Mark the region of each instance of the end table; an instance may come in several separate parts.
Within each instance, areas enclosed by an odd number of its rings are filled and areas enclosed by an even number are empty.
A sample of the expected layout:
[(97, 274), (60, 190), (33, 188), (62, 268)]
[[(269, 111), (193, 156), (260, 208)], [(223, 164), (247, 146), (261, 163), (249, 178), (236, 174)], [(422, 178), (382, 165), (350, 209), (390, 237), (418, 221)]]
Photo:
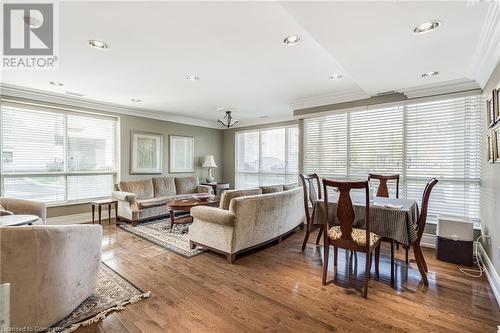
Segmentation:
[(98, 223), (101, 224), (101, 217), (102, 207), (104, 206), (108, 206), (108, 222), (110, 225), (111, 221), (111, 211), (113, 204), (115, 208), (116, 221), (119, 221), (118, 212), (118, 201), (114, 199), (105, 199), (103, 200), (99, 200), (93, 201), (91, 202), (92, 212), (92, 222), (94, 225), (95, 221), (95, 210), (97, 207), (98, 213)]
[(204, 185), (212, 187), (214, 194), (219, 196), (226, 190), (230, 189), (230, 184), (227, 182), (213, 182), (211, 183), (201, 183), (201, 185)]

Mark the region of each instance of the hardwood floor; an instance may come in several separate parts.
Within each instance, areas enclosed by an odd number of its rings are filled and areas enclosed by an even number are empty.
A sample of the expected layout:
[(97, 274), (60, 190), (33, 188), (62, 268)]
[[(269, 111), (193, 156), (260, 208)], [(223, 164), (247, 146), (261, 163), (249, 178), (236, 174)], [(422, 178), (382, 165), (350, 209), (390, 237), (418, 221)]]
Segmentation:
[[(485, 278), (475, 279), (458, 272), (458, 266), (438, 261), (433, 258), (433, 250), (423, 249), (429, 268), (429, 287), (423, 287), (414, 259), (407, 267), (404, 261), (404, 250), (398, 251), (396, 288), (390, 286), (390, 265), (388, 249), (382, 248), (380, 279), (370, 278), (368, 300), (362, 298), (359, 291), (364, 277), (354, 267), (350, 273), (345, 262), (350, 258), (340, 249), (338, 280), (326, 286), (321, 286), (322, 249), (309, 242), (305, 252), (301, 252), (304, 230), (295, 233), (279, 243), (237, 258), (235, 266), (228, 264), (224, 256), (208, 252), (188, 260), (114, 226), (104, 226), (103, 261), (139, 287), (152, 293), (151, 298), (126, 306), (124, 310), (110, 314), (101, 322), (79, 329), (78, 333), (91, 332), (349, 332), (496, 332), (500, 321), (500, 310)], [(358, 254), (358, 270), (363, 272), (364, 254)], [(329, 280), (333, 272), (330, 266)], [(315, 240), (315, 235), (309, 238)]]

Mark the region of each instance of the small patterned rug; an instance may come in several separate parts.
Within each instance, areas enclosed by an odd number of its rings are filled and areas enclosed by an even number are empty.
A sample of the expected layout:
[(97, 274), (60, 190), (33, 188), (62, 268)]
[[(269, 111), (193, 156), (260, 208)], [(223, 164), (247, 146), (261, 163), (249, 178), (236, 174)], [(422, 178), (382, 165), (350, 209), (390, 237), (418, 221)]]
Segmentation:
[(70, 333), (74, 331), (81, 326), (86, 326), (104, 319), (106, 315), (114, 311), (123, 310), (125, 305), (137, 302), (150, 296), (150, 292), (146, 293), (128, 281), (102, 262), (98, 278), (96, 292), (92, 296), (87, 299), (68, 316), (47, 330), (46, 332)]
[(119, 224), (120, 228), (143, 238), (162, 247), (186, 258), (190, 258), (204, 252), (205, 250), (198, 246), (194, 249), (190, 249), (189, 246), (188, 230), (191, 223), (179, 224), (174, 224), (173, 232), (170, 232), (170, 218), (161, 218), (163, 219), (154, 220), (150, 222), (139, 223), (138, 225), (134, 227), (130, 224)]

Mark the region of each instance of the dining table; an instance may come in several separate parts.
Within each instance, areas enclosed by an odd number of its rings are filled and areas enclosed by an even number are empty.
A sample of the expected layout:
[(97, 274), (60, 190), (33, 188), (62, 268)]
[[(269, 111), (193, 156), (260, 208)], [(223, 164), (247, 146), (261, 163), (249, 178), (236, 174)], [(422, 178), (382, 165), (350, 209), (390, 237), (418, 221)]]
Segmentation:
[[(407, 247), (412, 245), (417, 238), (417, 228), (419, 209), (417, 202), (414, 200), (398, 198), (374, 197), (370, 201), (370, 227), (371, 231), (387, 239), (393, 240)], [(365, 228), (365, 208), (366, 202), (365, 195), (360, 193), (351, 193), (351, 198), (353, 205), (355, 216), (353, 227), (360, 228)], [(328, 220), (330, 226), (339, 225), (337, 218), (337, 209), (338, 193), (328, 194)], [(324, 200), (317, 200), (314, 205), (313, 210), (313, 225), (324, 225)]]

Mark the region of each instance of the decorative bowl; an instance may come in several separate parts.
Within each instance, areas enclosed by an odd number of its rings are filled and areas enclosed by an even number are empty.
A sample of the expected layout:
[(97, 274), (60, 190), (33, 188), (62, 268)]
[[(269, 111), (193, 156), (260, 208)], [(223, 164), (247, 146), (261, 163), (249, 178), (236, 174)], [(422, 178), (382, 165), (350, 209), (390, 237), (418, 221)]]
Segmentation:
[(213, 197), (213, 194), (207, 193), (198, 193), (190, 195), (195, 199), (199, 201), (204, 201), (208, 200)]

